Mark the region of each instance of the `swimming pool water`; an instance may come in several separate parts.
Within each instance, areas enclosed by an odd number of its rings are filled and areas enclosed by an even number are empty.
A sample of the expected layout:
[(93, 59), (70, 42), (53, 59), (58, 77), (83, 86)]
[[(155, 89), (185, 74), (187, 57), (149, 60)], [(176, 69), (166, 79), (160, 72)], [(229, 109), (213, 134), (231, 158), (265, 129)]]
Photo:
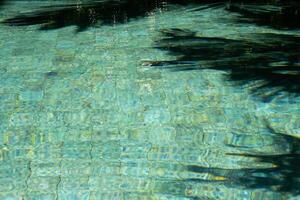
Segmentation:
[[(276, 173), (276, 162), (260, 162), (260, 158), (245, 155), (283, 155), (291, 152), (300, 134), (299, 97), (282, 96), (276, 97), (268, 102), (264, 102), (250, 92), (250, 86), (237, 84), (226, 79), (227, 72), (213, 70), (171, 71), (148, 67), (147, 62), (171, 59), (176, 57), (156, 48), (155, 42), (160, 36), (160, 30), (172, 28), (188, 29), (197, 32), (197, 36), (222, 37), (237, 39), (248, 33), (279, 33), (290, 34), (290, 31), (281, 31), (250, 24), (245, 25), (234, 23), (229, 19), (237, 17), (220, 8), (197, 10), (190, 6), (156, 10), (143, 17), (130, 20), (126, 23), (91, 27), (81, 32), (76, 32), (76, 27), (72, 26), (46, 31), (38, 30), (39, 25), (14, 27), (0, 25), (0, 199), (10, 200), (29, 199), (109, 199), (175, 199), (278, 199), (297, 198), (297, 193), (276, 189), (283, 183), (289, 182), (283, 173)], [(12, 17), (18, 13), (30, 11), (46, 5), (57, 4), (56, 1), (14, 1), (0, 8), (0, 20)], [(278, 186), (265, 182), (264, 176), (270, 176), (270, 182), (279, 181)], [(274, 168), (274, 172), (262, 170)], [(273, 134), (269, 131), (274, 130), (277, 134)], [(299, 172), (294, 177), (298, 180)]]

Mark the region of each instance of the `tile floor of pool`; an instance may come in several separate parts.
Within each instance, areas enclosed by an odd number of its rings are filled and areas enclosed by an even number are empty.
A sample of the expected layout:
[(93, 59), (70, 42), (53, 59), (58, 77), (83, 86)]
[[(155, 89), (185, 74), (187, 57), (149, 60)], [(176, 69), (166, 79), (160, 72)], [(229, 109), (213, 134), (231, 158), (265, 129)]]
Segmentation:
[[(206, 10), (194, 13), (185, 8), (172, 11), (149, 13), (149, 16), (126, 23), (112, 26), (93, 27), (77, 34), (73, 26), (50, 31), (39, 31), (38, 26), (16, 27), (0, 26), (0, 200), (35, 199), (94, 199), (107, 200), (162, 199), (245, 199), (285, 199), (289, 194), (261, 188), (248, 188), (240, 184), (227, 183), (226, 175), (216, 175), (208, 171), (198, 172), (188, 170), (193, 166), (229, 169), (258, 168), (270, 167), (268, 163), (257, 163), (255, 158), (231, 155), (227, 153), (260, 152), (268, 154), (285, 153), (291, 148), (290, 144), (276, 141), (264, 126), (266, 119), (276, 131), (292, 134), (299, 134), (299, 99), (279, 99), (275, 99), (269, 103), (262, 102), (250, 95), (248, 89), (225, 80), (224, 73), (212, 70), (177, 72), (150, 68), (142, 64), (148, 60), (162, 60), (172, 57), (165, 52), (153, 48), (153, 42), (159, 35), (159, 30), (167, 28), (187, 28), (197, 31), (199, 35), (238, 37), (244, 32), (271, 32), (271, 29), (251, 25), (245, 26), (223, 23), (222, 10)], [(20, 2), (7, 6), (0, 11), (0, 20), (12, 15), (17, 12), (39, 6), (39, 1), (32, 3)]]

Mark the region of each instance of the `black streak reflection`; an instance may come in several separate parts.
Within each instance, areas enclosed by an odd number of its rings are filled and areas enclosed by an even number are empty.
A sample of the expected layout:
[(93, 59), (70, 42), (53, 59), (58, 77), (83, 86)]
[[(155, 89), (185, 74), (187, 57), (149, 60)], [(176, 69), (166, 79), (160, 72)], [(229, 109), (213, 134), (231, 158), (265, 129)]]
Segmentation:
[(110, 25), (120, 23), (124, 23), (131, 19), (140, 17), (144, 17), (147, 13), (153, 10), (159, 6), (156, 1), (138, 0), (119, 1), (115, 0), (116, 1), (106, 1), (89, 3), (67, 4), (69, 5), (52, 6), (46, 7), (36, 11), (27, 14), (21, 15), (5, 20), (3, 23), (8, 25), (19, 26), (36, 25), (41, 24), (41, 30), (48, 30), (60, 28), (68, 26), (75, 25), (78, 27), (78, 31), (82, 31), (89, 27), (94, 25), (99, 22), (102, 25)]
[(195, 70), (210, 69), (228, 71), (230, 79), (242, 84), (252, 83), (252, 92), (266, 99), (284, 91), (296, 95), (300, 94), (300, 37), (289, 35), (265, 33), (267, 34), (255, 34), (243, 39), (230, 39), (214, 37), (201, 37), (188, 30), (174, 29), (162, 31), (163, 37), (156, 42), (156, 47), (162, 50), (166, 50), (171, 54), (177, 56), (177, 59), (173, 60), (146, 62), (147, 65), (179, 71), (186, 70)]
[[(207, 173), (217, 177), (223, 177), (224, 184), (231, 185), (229, 184), (242, 186), (248, 188), (262, 188), (274, 191), (283, 192), (287, 192), (295, 194), (299, 194), (300, 192), (300, 148), (300, 140), (289, 136), (281, 135), (282, 136), (277, 135), (274, 139), (278, 138), (280, 140), (277, 142), (282, 142), (282, 138), (292, 145), (290, 151), (284, 154), (273, 155), (269, 155), (245, 153), (238, 154), (236, 153), (227, 153), (227, 155), (232, 156), (238, 156), (246, 158), (254, 158), (255, 161), (251, 160), (251, 162), (255, 162), (258, 164), (269, 164), (270, 167), (249, 168), (245, 163), (242, 169), (238, 169), (209, 168), (194, 165), (187, 166), (187, 170), (191, 172), (198, 173)], [(190, 181), (200, 181), (195, 179)]]
[(232, 3), (227, 6), (227, 10), (231, 12), (236, 12), (242, 15), (236, 20), (239, 22), (246, 23), (244, 22), (254, 23), (258, 25), (270, 26), (270, 27), (278, 29), (300, 29), (300, 2), (293, 0), (280, 0), (278, 1), (273, 1), (272, 3), (266, 2), (261, 1), (260, 3), (255, 2), (243, 4)]
[(0, 0), (0, 7), (4, 5), (5, 5), (6, 1), (7, 0)]
[[(278, 28), (292, 29), (300, 27), (300, 3), (294, 0), (283, 1), (263, 0), (259, 1), (255, 0), (233, 0), (229, 1), (219, 0), (204, 0), (202, 1), (196, 0), (114, 0), (106, 0), (102, 1), (94, 1), (82, 3), (43, 7), (38, 10), (7, 19), (2, 22), (5, 24), (15, 26), (42, 25), (41, 30), (47, 30), (60, 28), (72, 25), (76, 25), (79, 31), (85, 30), (87, 28), (94, 25), (99, 22), (103, 25), (109, 25), (128, 22), (128, 20), (143, 17), (156, 9), (165, 7), (169, 4), (174, 4), (184, 6), (191, 5), (206, 5), (206, 8), (213, 7), (223, 8), (231, 12), (236, 12), (240, 14), (239, 22), (253, 22), (260, 25), (266, 25)], [(4, 0), (0, 1), (0, 6), (5, 2)]]
[(41, 25), (41, 30), (47, 30), (56, 29), (68, 26), (74, 25), (78, 27), (78, 31), (82, 31), (89, 27), (94, 26), (97, 24), (104, 25), (109, 25), (125, 23), (131, 20), (147, 16), (151, 12), (159, 8), (161, 9), (165, 8), (168, 4), (187, 5), (194, 1), (168, 0), (108, 0), (104, 1), (97, 1), (85, 3), (70, 4), (53, 6), (43, 7), (35, 11), (19, 15), (15, 17), (7, 19), (2, 22), (7, 25), (16, 26)]

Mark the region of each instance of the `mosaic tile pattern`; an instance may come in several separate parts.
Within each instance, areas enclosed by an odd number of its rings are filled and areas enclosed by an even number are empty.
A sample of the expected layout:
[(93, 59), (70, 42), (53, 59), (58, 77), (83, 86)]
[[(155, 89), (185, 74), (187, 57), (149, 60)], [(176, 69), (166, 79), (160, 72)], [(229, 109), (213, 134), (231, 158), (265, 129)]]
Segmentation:
[[(117, 26), (105, 26), (101, 28), (92, 28), (80, 33), (75, 33), (74, 26), (46, 32), (38, 31), (35, 26), (23, 27), (0, 27), (0, 200), (35, 199), (97, 200), (171, 199), (185, 200), (192, 199), (286, 199), (287, 194), (262, 188), (248, 188), (227, 180), (226, 176), (217, 176), (209, 172), (198, 173), (188, 170), (188, 166), (198, 166), (210, 168), (236, 169), (268, 167), (268, 163), (257, 163), (254, 158), (230, 155), (226, 153), (260, 152), (268, 154), (285, 153), (290, 151), (291, 144), (272, 136), (265, 127), (266, 119), (273, 129), (281, 133), (298, 136), (300, 128), (299, 121), (299, 99), (275, 99), (270, 103), (258, 102), (246, 89), (225, 81), (222, 73), (212, 70), (174, 73), (143, 66), (143, 62), (149, 60), (163, 60), (169, 56), (164, 52), (151, 48), (160, 29), (178, 27), (198, 30), (199, 34), (208, 35), (237, 37), (244, 32), (259, 32), (272, 31), (266, 28), (248, 25), (244, 27), (221, 23), (220, 14), (221, 10), (209, 10), (197, 13), (188, 12), (188, 8), (175, 11), (150, 13), (148, 17)], [(10, 15), (12, 10), (19, 11), (28, 9), (19, 2), (1, 9), (0, 20)], [(201, 27), (194, 27), (194, 21), (200, 21)], [(39, 6), (39, 2), (34, 2), (26, 7)]]

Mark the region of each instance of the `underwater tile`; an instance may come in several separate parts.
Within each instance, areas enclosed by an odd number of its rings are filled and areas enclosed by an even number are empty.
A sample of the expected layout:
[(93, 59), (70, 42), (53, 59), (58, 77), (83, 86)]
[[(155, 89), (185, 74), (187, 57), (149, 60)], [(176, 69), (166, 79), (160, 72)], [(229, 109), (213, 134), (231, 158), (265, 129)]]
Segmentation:
[(41, 101), (43, 98), (43, 91), (23, 91), (21, 92), (20, 93), (20, 97), (19, 95), (20, 100), (25, 101)]
[[(168, 0), (162, 4), (152, 1), (130, 1), (125, 0), (141, 7), (130, 6), (125, 9), (138, 15), (124, 16), (123, 8), (112, 13), (99, 8), (109, 20), (103, 24), (90, 24), (77, 30), (78, 21), (85, 22), (83, 16), (95, 15), (96, 8), (87, 6), (103, 3), (43, 1), (25, 2), (15, 1), (1, 7), (0, 18), (4, 19), (22, 13), (28, 17), (35, 14), (47, 15), (49, 22), (60, 22), (53, 16), (66, 16), (57, 8), (74, 10), (75, 18), (66, 19), (61, 27), (53, 25), (53, 30), (41, 31), (36, 29), (44, 25), (16, 27), (0, 26), (0, 178), (0, 199), (61, 199), (146, 200), (162, 199), (167, 200), (222, 199), (288, 199), (299, 192), (299, 174), (298, 143), (295, 138), (299, 131), (299, 99), (280, 93), (275, 98), (262, 101), (250, 92), (259, 81), (251, 80), (246, 84), (230, 81), (229, 75), (240, 66), (235, 64), (229, 71), (216, 69), (195, 70), (199, 67), (211, 66), (214, 61), (216, 67), (221, 67), (217, 61), (224, 57), (235, 58), (232, 64), (242, 59), (233, 56), (237, 49), (252, 55), (248, 48), (240, 48), (239, 44), (251, 46), (253, 51), (262, 44), (252, 45), (257, 38), (264, 44), (275, 42), (282, 48), (291, 39), (285, 37), (297, 34), (293, 30), (276, 30), (269, 27), (236, 21), (241, 17), (231, 13), (222, 4), (206, 4), (206, 9), (196, 4), (177, 6), (183, 2)], [(288, 50), (283, 53), (278, 52), (272, 59), (289, 59), (298, 67), (297, 52)], [(287, 66), (287, 62), (271, 62), (270, 67)], [(196, 62), (198, 58), (211, 59), (211, 62)], [(212, 42), (223, 41), (222, 45), (216, 44), (204, 49)], [(279, 34), (285, 35), (283, 40), (272, 37)], [(253, 33), (259, 38), (245, 37)], [(41, 9), (50, 11), (43, 13), (35, 12)], [(151, 64), (163, 64), (154, 69)], [(287, 53), (292, 53), (295, 57), (286, 57)], [(185, 53), (186, 59), (182, 59), (181, 51)], [(176, 41), (172, 40), (172, 33), (176, 35)], [(248, 0), (244, 5), (249, 10)], [(200, 49), (198, 43), (205, 45)], [(112, 6), (105, 3), (105, 8)], [(76, 15), (81, 10), (83, 15)], [(275, 72), (284, 73), (281, 69)], [(40, 24), (40, 20), (32, 22)], [(29, 20), (25, 17), (19, 20)], [(166, 67), (171, 70), (161, 70)], [(150, 12), (143, 12), (149, 8)]]

